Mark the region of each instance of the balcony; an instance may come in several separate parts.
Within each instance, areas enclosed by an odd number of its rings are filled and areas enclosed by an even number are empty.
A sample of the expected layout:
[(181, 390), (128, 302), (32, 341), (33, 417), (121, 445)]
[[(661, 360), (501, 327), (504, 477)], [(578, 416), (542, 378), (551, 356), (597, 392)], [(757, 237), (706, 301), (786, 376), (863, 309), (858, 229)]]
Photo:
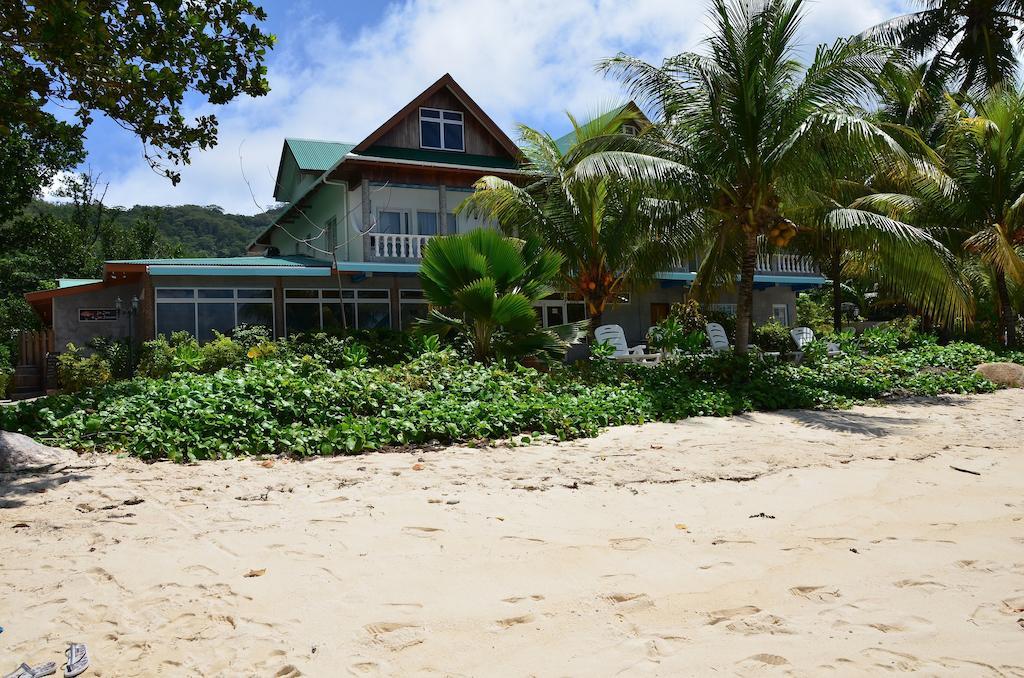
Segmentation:
[(433, 236), (427, 235), (395, 234), (385, 233), (370, 233), (366, 236), (368, 247), (368, 259), (375, 261), (410, 262), (417, 262), (422, 259), (426, 244)]
[(758, 255), (755, 273), (770, 273), (792, 275), (817, 275), (818, 272), (810, 258), (792, 254), (774, 254), (770, 255)]

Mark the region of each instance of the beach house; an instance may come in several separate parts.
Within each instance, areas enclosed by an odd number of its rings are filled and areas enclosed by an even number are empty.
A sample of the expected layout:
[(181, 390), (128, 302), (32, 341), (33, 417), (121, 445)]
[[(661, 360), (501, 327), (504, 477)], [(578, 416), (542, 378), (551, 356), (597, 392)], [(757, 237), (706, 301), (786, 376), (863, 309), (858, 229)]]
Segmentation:
[[(444, 75), (359, 142), (288, 138), (283, 143), (273, 196), (286, 205), (272, 225), (254, 239), (244, 256), (219, 258), (106, 261), (101, 280), (60, 280), (56, 288), (25, 295), (53, 334), (53, 344), (58, 352), (69, 342), (83, 344), (93, 336), (147, 338), (184, 330), (205, 341), (242, 323), (266, 325), (277, 336), (336, 327), (409, 329), (428, 309), (416, 275), (425, 247), (432, 237), (497, 226), (455, 211), (481, 176), (496, 175), (514, 181), (522, 179), (519, 148), (450, 75)], [(755, 323), (774, 318), (787, 325), (795, 320), (795, 293), (825, 282), (808, 260), (789, 254), (775, 254), (759, 259), (754, 300)], [(698, 262), (688, 262), (660, 273), (650, 289), (633, 290), (605, 314), (605, 322), (621, 324), (630, 340), (640, 341), (650, 326), (665, 316), (693, 280)], [(583, 303), (566, 294), (554, 294), (536, 308), (542, 323), (553, 325), (584, 318)], [(733, 298), (725, 294), (712, 307), (728, 312), (735, 309)]]

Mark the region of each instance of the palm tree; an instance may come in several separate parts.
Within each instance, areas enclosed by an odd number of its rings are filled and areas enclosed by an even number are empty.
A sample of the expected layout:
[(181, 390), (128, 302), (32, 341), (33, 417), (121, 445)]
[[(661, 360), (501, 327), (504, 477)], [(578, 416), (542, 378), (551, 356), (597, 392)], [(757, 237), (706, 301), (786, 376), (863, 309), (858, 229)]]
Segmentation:
[(490, 229), (479, 229), (466, 234), (435, 237), (428, 243), (419, 273), (425, 296), (432, 306), (429, 316), (418, 323), (417, 330), (423, 333), (441, 335), (462, 334), (468, 341), (477, 360), (488, 363), (495, 358), (518, 358), (533, 355), (548, 357), (562, 357), (570, 344), (580, 340), (586, 331), (586, 321), (546, 329), (540, 326), (532, 304), (552, 293), (551, 283), (557, 278), (562, 258), (535, 239), (520, 240), (508, 238)]
[(968, 97), (965, 106), (953, 105), (940, 151), (941, 165), (917, 162), (903, 180), (903, 192), (877, 193), (858, 200), (854, 207), (868, 209), (888, 217), (931, 229), (949, 242), (954, 243), (988, 270), (995, 293), (1000, 325), (1001, 341), (1008, 346), (1016, 344), (1016, 311), (1011, 300), (1011, 286), (1024, 284), (1024, 137), (1024, 94), (1012, 89), (995, 88), (978, 101)]
[[(1024, 21), (1024, 0), (918, 0), (921, 10), (891, 19), (870, 29), (866, 34), (903, 48), (917, 56), (931, 55), (930, 69), (944, 69), (949, 62), (955, 65), (960, 82), (960, 93), (975, 91), (1014, 81), (1017, 73), (1016, 49), (1024, 45), (1022, 35), (1018, 33)], [(1015, 46), (1014, 36), (1018, 32)]]
[(623, 54), (602, 63), (602, 71), (620, 77), (638, 102), (664, 112), (659, 134), (644, 134), (636, 151), (608, 151), (582, 159), (576, 172), (582, 176), (614, 174), (664, 186), (687, 186), (685, 200), (702, 199), (708, 249), (694, 285), (699, 293), (738, 274), (737, 351), (746, 352), (749, 343), (755, 267), (760, 243), (769, 236), (775, 246), (784, 246), (798, 231), (789, 216), (797, 213), (817, 184), (832, 174), (830, 166), (859, 155), (865, 163), (879, 153), (906, 155), (895, 139), (849, 104), (860, 93), (866, 93), (890, 55), (890, 50), (869, 41), (850, 38), (817, 48), (812, 64), (804, 69), (795, 58), (798, 30), (803, 13), (803, 0), (713, 0), (711, 16), (712, 30), (704, 53), (684, 53), (666, 60), (660, 68)]
[(660, 200), (634, 183), (618, 181), (606, 177), (582, 178), (575, 171), (577, 164), (595, 150), (629, 143), (631, 139), (620, 134), (623, 125), (637, 123), (640, 115), (633, 107), (626, 106), (581, 125), (569, 114), (574, 133), (560, 140), (526, 126), (519, 127), (528, 178), (524, 187), (490, 175), (476, 182), (476, 192), (458, 208), (497, 221), (506, 233), (535, 236), (562, 256), (562, 286), (578, 294), (586, 306), (592, 329), (599, 326), (605, 309), (619, 298), (625, 290), (649, 283), (657, 272), (669, 269), (691, 250), (699, 225), (692, 211), (681, 210), (677, 202)]

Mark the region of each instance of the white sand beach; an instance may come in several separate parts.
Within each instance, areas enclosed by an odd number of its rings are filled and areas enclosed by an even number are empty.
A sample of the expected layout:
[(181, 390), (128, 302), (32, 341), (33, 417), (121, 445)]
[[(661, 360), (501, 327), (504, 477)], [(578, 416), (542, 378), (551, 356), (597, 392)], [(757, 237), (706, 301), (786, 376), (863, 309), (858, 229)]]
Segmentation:
[(852, 675), (915, 671), (927, 675), (1024, 676), (1024, 390), (828, 412), (797, 411), (611, 429), (596, 439), (484, 449), (451, 448), (328, 459), (149, 464), (105, 456), (82, 457), (83, 467), (51, 475), (0, 478), (0, 673), (25, 662), (59, 661), (66, 640), (88, 643), (93, 665), (87, 676), (381, 676)]

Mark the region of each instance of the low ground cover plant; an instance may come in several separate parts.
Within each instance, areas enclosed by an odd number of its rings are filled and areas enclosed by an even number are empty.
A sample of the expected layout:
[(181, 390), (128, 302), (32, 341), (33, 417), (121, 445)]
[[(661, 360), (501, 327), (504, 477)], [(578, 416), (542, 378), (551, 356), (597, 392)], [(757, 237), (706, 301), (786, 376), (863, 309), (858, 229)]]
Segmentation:
[[(836, 408), (894, 397), (987, 392), (997, 387), (972, 371), (976, 364), (1001, 359), (1024, 359), (1024, 355), (1000, 356), (976, 344), (954, 342), (946, 345), (898, 323), (859, 337), (842, 335), (843, 354), (796, 365), (781, 360), (731, 354), (680, 354), (654, 367), (619, 363), (601, 357), (540, 371), (513, 363), (479, 364), (430, 337), (418, 339), (417, 356), (396, 365), (371, 366), (366, 348), (352, 339), (321, 335), (270, 342), (265, 337), (251, 337), (242, 358), (232, 349), (178, 349), (189, 342), (178, 341), (171, 351), (171, 370), (158, 378), (143, 376), (117, 383), (76, 383), (80, 391), (0, 408), (0, 428), (24, 432), (45, 441), (77, 449), (96, 449), (153, 459), (190, 460), (279, 453), (297, 455), (352, 453), (395, 445), (497, 439), (540, 433), (569, 438), (594, 435), (605, 426), (787, 408)], [(206, 373), (202, 368), (210, 356), (231, 355), (233, 364)], [(76, 354), (78, 364), (91, 360)]]

